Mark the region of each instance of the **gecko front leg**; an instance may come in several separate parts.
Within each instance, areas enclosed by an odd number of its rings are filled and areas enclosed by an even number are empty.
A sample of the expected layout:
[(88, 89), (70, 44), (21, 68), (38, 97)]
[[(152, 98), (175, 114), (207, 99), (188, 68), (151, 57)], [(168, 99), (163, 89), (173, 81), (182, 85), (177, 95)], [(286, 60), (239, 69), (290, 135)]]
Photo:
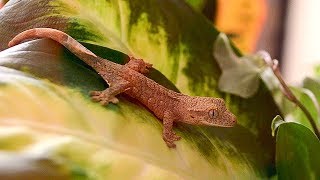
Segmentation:
[(181, 137), (175, 134), (175, 132), (173, 130), (173, 124), (174, 118), (171, 112), (167, 111), (164, 113), (163, 124), (163, 139), (166, 143), (168, 147), (173, 148), (177, 147), (176, 146), (174, 142), (175, 141), (177, 141), (181, 139)]
[(150, 68), (152, 68), (152, 64), (146, 62), (141, 59), (137, 59), (132, 56), (130, 56), (130, 58), (129, 62), (125, 64), (125, 66), (138, 72), (144, 74), (148, 73)]
[(90, 95), (93, 101), (96, 101), (101, 103), (102, 105), (106, 105), (110, 103), (110, 102), (114, 104), (118, 103), (119, 101), (115, 96), (129, 89), (129, 87), (130, 83), (128, 81), (121, 79), (120, 80), (116, 80), (109, 84), (109, 88), (106, 89), (102, 91), (92, 91), (91, 90)]

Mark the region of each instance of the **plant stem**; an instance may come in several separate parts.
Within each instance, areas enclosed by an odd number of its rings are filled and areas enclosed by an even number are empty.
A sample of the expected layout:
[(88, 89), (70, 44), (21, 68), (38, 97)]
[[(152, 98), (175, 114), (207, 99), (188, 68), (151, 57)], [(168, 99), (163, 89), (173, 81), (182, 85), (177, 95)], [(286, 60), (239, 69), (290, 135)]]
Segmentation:
[(310, 123), (313, 129), (316, 136), (320, 139), (320, 132), (315, 122), (310, 113), (307, 109), (295, 96), (285, 82), (284, 79), (283, 79), (278, 66), (278, 61), (276, 60), (271, 60), (271, 58), (264, 58), (264, 59), (269, 66), (270, 66), (273, 71), (274, 74), (277, 78), (282, 86), (282, 91), (283, 93), (288, 99), (289, 100), (297, 105), (303, 112), (306, 116)]

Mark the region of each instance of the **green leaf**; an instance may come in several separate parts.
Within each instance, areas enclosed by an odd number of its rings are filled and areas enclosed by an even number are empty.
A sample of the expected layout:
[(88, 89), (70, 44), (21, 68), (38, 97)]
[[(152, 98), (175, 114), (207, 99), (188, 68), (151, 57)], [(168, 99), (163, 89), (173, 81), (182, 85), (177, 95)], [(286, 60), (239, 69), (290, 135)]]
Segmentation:
[[(196, 10), (196, 11), (201, 12), (204, 8), (208, 0), (185, 0), (188, 4)], [(211, 0), (210, 0), (211, 1), (216, 2), (215, 1)], [(211, 3), (213, 2), (209, 2)]]
[[(290, 101), (288, 99), (283, 93), (280, 89), (281, 85), (274, 75), (271, 69), (266, 69), (261, 76), (263, 80), (266, 84), (272, 93), (275, 101), (280, 109), (282, 115), (286, 121), (290, 122), (296, 122), (301, 124), (308, 128), (312, 131), (314, 131), (306, 115), (297, 105)], [(303, 88), (293, 87), (289, 87), (295, 96), (297, 98), (310, 114), (316, 125), (320, 127), (320, 107), (315, 95), (310, 90)]]
[[(314, 131), (311, 125), (304, 112), (296, 105), (290, 101), (279, 91), (279, 92), (275, 93), (275, 98), (278, 103), (282, 113), (287, 121), (291, 121), (299, 123), (307, 127), (312, 131)], [(307, 89), (291, 87), (291, 89), (296, 97), (309, 112), (314, 120), (317, 126), (320, 127), (320, 122), (319, 105), (313, 93)]]
[[(185, 94), (203, 96), (223, 97), (228, 107), (238, 117), (238, 125), (232, 128), (202, 127), (178, 124), (174, 130), (183, 137), (177, 144), (177, 149), (168, 149), (162, 139), (162, 123), (149, 112), (146, 108), (126, 97), (120, 96), (120, 104), (103, 107), (90, 101), (87, 94), (91, 90), (104, 89), (106, 85), (97, 74), (55, 43), (47, 40), (37, 40), (8, 49), (0, 53), (0, 65), (20, 70), (32, 75), (32, 78), (24, 74), (20, 76), (21, 81), (10, 81), (11, 78), (3, 78), (9, 81), (2, 82), (0, 101), (4, 103), (0, 119), (0, 124), (5, 128), (19, 127), (26, 128), (29, 136), (38, 140), (34, 143), (24, 143), (16, 153), (27, 153), (29, 148), (35, 149), (39, 148), (39, 156), (46, 152), (51, 162), (62, 162), (61, 166), (73, 177), (91, 177), (95, 179), (120, 179), (132, 168), (128, 176), (148, 179), (152, 177), (175, 177), (184, 179), (233, 178), (265, 178), (275, 174), (273, 157), (275, 144), (271, 136), (270, 124), (272, 117), (279, 113), (270, 93), (263, 83), (253, 98), (245, 99), (220, 92), (217, 87), (220, 70), (212, 54), (213, 44), (219, 32), (201, 15), (196, 13), (183, 1), (157, 0), (142, 2), (137, 0), (123, 1), (115, 1), (95, 0), (90, 2), (81, 0), (32, 0), (11, 0), (0, 12), (0, 49), (6, 49), (8, 41), (19, 32), (34, 27), (50, 27), (62, 30), (81, 41), (97, 45), (88, 48), (98, 54), (96, 48), (108, 47), (104, 57), (123, 64), (127, 57), (123, 53), (140, 57), (153, 64), (157, 71), (151, 77), (161, 84), (177, 88)], [(59, 140), (66, 137), (70, 138), (66, 145)], [(25, 77), (29, 77), (33, 83), (25, 81)], [(13, 119), (13, 124), (5, 124)], [(37, 80), (36, 77), (50, 81)], [(7, 72), (1, 77), (7, 77)]]
[(320, 148), (320, 143), (316, 136), (307, 128), (303, 126), (296, 123), (282, 123), (278, 128), (276, 139), (276, 162), (278, 178), (281, 179), (318, 179), (320, 176), (320, 168), (319, 164), (320, 160), (320, 157), (318, 152)]
[(277, 128), (282, 124), (285, 123), (285, 122), (280, 115), (277, 115), (273, 120), (271, 126), (272, 132), (272, 136), (275, 136)]
[(222, 74), (219, 79), (219, 88), (221, 91), (237, 95), (244, 98), (248, 98), (253, 96), (258, 90), (260, 82), (260, 74), (266, 67), (262, 58), (257, 55), (250, 56), (238, 57), (233, 50), (226, 35), (221, 33), (216, 40), (214, 50), (214, 55), (219, 65), (222, 70)]
[[(317, 126), (320, 127), (320, 116), (319, 111), (320, 113), (320, 107), (313, 93), (310, 91), (306, 89), (300, 88), (292, 88), (293, 91), (295, 95), (299, 100), (306, 108), (309, 111)], [(309, 128), (313, 131), (311, 125), (307, 119), (304, 113), (298, 108), (295, 110), (293, 110), (294, 108), (291, 109), (291, 113), (295, 118), (295, 122), (301, 123), (302, 124)]]
[(303, 83), (303, 87), (310, 90), (315, 96), (317, 100), (317, 101), (320, 105), (320, 80), (319, 80), (312, 78), (307, 77), (307, 78), (304, 79)]
[[(106, 109), (95, 103), (91, 103), (87, 96), (87, 91), (103, 87), (103, 83), (89, 70), (85, 70), (82, 65), (74, 62), (71, 54), (61, 55), (62, 51), (54, 52), (46, 52), (47, 48), (57, 50), (62, 48), (57, 43), (47, 40), (36, 40), (0, 52), (0, 56), (4, 59), (8, 66), (24, 62), (24, 68), (29, 73), (35, 74), (40, 72), (45, 75), (52, 75), (51, 81), (57, 84), (71, 86), (77, 83), (77, 89), (70, 90), (44, 81), (37, 80), (18, 71), (4, 68), (1, 77), (8, 77), (1, 79), (3, 85), (0, 91), (2, 95), (0, 99), (2, 103), (0, 115), (0, 125), (5, 129), (20, 127), (28, 132), (16, 132), (19, 134), (23, 133), (27, 140), (20, 139), (21, 135), (15, 135), (7, 140), (7, 133), (3, 133), (4, 137), (2, 150), (17, 152), (31, 146), (41, 152), (33, 158), (39, 159), (44, 152), (49, 149), (50, 154), (46, 156), (49, 162), (55, 164), (58, 159), (62, 159), (64, 163), (58, 165), (57, 174), (62, 167), (74, 178), (74, 166), (81, 170), (82, 175), (90, 177), (94, 174), (101, 180), (106, 174), (102, 172), (110, 168), (111, 177), (121, 178), (123, 174), (111, 174), (115, 172), (121, 172), (121, 168), (128, 168), (128, 162), (135, 164), (137, 170), (141, 173), (145, 167), (152, 166), (152, 172), (159, 177), (205, 178), (213, 176), (218, 177), (230, 177), (234, 174), (241, 175), (244, 170), (250, 175), (262, 176), (268, 163), (264, 160), (254, 161), (247, 164), (248, 158), (259, 159), (255, 152), (267, 153), (264, 147), (251, 143), (257, 137), (245, 128), (240, 126), (233, 128), (193, 127), (189, 125), (179, 125), (176, 131), (184, 138), (178, 142), (177, 150), (171, 150), (167, 148), (161, 137), (162, 129), (161, 123), (149, 111), (122, 97), (118, 105), (109, 105)], [(50, 61), (54, 64), (50, 68), (44, 69), (38, 66), (31, 68), (30, 64), (39, 65), (37, 59), (42, 60), (46, 63)], [(90, 154), (99, 154), (102, 150), (100, 159), (82, 159)], [(39, 150), (36, 147), (49, 142), (57, 145), (51, 148), (46, 146)], [(79, 67), (82, 72), (77, 74), (77, 78), (69, 78), (69, 72), (74, 73)], [(70, 142), (61, 144), (65, 136), (69, 137)], [(22, 153), (23, 157), (27, 157), (33, 152)], [(19, 146), (13, 146), (10, 142), (20, 142)], [(113, 167), (115, 162), (125, 165)], [(104, 155), (103, 151), (111, 151), (109, 155)], [(60, 78), (55, 79), (53, 74), (58, 74)], [(51, 135), (47, 140), (39, 137), (48, 136)], [(252, 171), (251, 166), (260, 167)], [(31, 129), (37, 130), (30, 135)], [(186, 161), (189, 165), (187, 167), (183, 166)], [(107, 166), (102, 162), (110, 162)], [(51, 107), (45, 110), (41, 107)], [(110, 156), (116, 156), (109, 161)], [(30, 56), (34, 59), (23, 58)], [(70, 151), (69, 147), (76, 147)], [(78, 157), (78, 153), (85, 154)], [(87, 84), (91, 81), (95, 84)], [(39, 139), (35, 143), (33, 139)], [(232, 156), (236, 153), (240, 156)], [(35, 56), (41, 54), (40, 58)], [(178, 167), (172, 169), (167, 167)], [(129, 153), (126, 149), (130, 149)]]

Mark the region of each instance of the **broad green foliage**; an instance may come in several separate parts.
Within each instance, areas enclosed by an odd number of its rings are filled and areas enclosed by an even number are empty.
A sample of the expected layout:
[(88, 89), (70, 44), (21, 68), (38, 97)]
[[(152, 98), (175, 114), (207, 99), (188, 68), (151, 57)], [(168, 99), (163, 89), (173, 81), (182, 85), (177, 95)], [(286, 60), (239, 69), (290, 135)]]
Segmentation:
[[(184, 1), (155, 0), (142, 2), (137, 0), (124, 1), (120, 0), (111, 1), (101, 0), (86, 1), (82, 0), (11, 0), (0, 12), (0, 49), (5, 51), (0, 52), (0, 65), (5, 69), (1, 72), (0, 101), (2, 105), (0, 116), (0, 126), (8, 132), (16, 131), (12, 138), (18, 141), (7, 140), (8, 134), (3, 132), (0, 136), (6, 143), (0, 150), (13, 152), (29, 160), (36, 162), (43, 157), (58, 167), (53, 170), (62, 176), (87, 179), (122, 179), (126, 175), (140, 179), (169, 179), (173, 178), (181, 179), (238, 178), (242, 179), (265, 178), (274, 175), (274, 142), (271, 136), (270, 124), (273, 117), (279, 113), (270, 93), (262, 82), (253, 98), (246, 99), (219, 92), (217, 80), (221, 72), (212, 53), (213, 45), (218, 33), (202, 15), (195, 13)], [(48, 40), (36, 40), (6, 50), (8, 41), (18, 33), (33, 27), (50, 27), (63, 30), (80, 41), (93, 44), (87, 47), (99, 55), (122, 64), (128, 59), (125, 54), (143, 58), (154, 65), (156, 70), (150, 75), (153, 79), (162, 84), (190, 95), (212, 96), (225, 98), (227, 105), (238, 118), (238, 125), (233, 128), (201, 127), (179, 124), (174, 128), (183, 139), (177, 143), (177, 149), (168, 149), (161, 138), (162, 123), (140, 104), (126, 97), (121, 97), (118, 105), (101, 106), (91, 102), (87, 95), (89, 90), (102, 90), (107, 86), (96, 73), (56, 43)], [(7, 142), (22, 142), (16, 145)], [(27, 138), (23, 140), (21, 133)], [(126, 172), (131, 168), (133, 172)]]
[[(148, 179), (150, 175), (162, 178), (169, 177), (177, 177), (185, 179), (194, 178), (206, 179), (210, 177), (231, 177), (235, 174), (244, 178), (249, 176), (265, 176), (264, 171), (263, 159), (258, 160), (260, 156), (255, 151), (267, 153), (263, 147), (253, 143), (255, 136), (243, 127), (239, 126), (232, 128), (201, 128), (184, 125), (179, 125), (179, 133), (184, 138), (178, 143), (178, 147), (175, 151), (167, 148), (161, 137), (162, 124), (149, 111), (121, 97), (119, 105), (110, 105), (106, 108), (90, 102), (86, 94), (84, 98), (78, 91), (83, 91), (84, 95), (91, 89), (98, 89), (103, 88), (103, 82), (93, 73), (71, 59), (75, 58), (69, 53), (61, 57), (61, 52), (49, 52), (42, 47), (52, 47), (49, 49), (62, 50), (58, 44), (47, 40), (37, 40), (0, 52), (0, 57), (6, 60), (6, 66), (23, 63), (26, 72), (49, 77), (52, 82), (63, 85), (72, 86), (80, 90), (68, 90), (62, 87), (35, 79), (18, 71), (3, 67), (1, 75), (4, 86), (0, 87), (2, 105), (0, 126), (5, 129), (18, 128), (24, 130), (15, 133), (25, 133), (26, 139), (21, 139), (19, 134), (6, 141), (7, 133), (3, 133), (5, 144), (1, 149), (19, 154), (19, 152), (29, 146), (34, 147), (39, 156), (34, 157), (36, 162), (42, 159), (44, 151), (50, 151), (45, 156), (49, 163), (55, 164), (58, 159), (62, 159), (63, 163), (57, 165), (57, 169), (52, 170), (64, 177), (66, 172), (68, 176), (77, 177), (79, 172), (82, 176), (103, 179), (103, 177), (123, 177), (122, 169), (135, 167), (135, 171), (128, 175), (140, 174), (144, 175), (146, 166), (148, 176), (140, 178)], [(37, 59), (43, 59), (45, 64), (51, 62), (50, 68), (31, 67), (29, 63), (38, 65)], [(69, 72), (74, 72), (79, 69), (84, 72), (77, 74), (76, 78), (71, 78)], [(50, 143), (42, 149), (35, 148), (46, 143)], [(21, 156), (29, 157), (32, 152), (28, 151)], [(18, 145), (7, 143), (14, 140), (19, 141)], [(87, 159), (90, 154), (96, 154), (100, 156)], [(255, 170), (255, 175), (250, 166), (261, 168)], [(28, 134), (30, 129), (35, 129), (36, 133)], [(258, 159), (249, 164), (249, 159)], [(56, 80), (53, 74), (60, 74)], [(46, 139), (42, 139), (43, 136), (51, 136)], [(41, 58), (35, 56), (40, 52)], [(22, 59), (24, 54), (29, 56)], [(34, 59), (28, 59), (30, 55)], [(72, 150), (68, 148), (76, 146)], [(68, 141), (64, 142), (66, 136)], [(61, 168), (66, 170), (60, 172)], [(38, 139), (35, 143), (33, 139)]]
[(318, 179), (320, 176), (320, 168), (319, 164), (320, 160), (320, 157), (318, 152), (320, 148), (320, 143), (316, 136), (307, 128), (299, 124), (295, 123), (291, 123), (279, 122), (282, 118), (277, 118), (273, 124), (278, 124), (277, 130), (276, 141), (277, 142), (276, 149), (276, 162), (278, 178), (281, 179)]
[[(209, 166), (196, 151), (188, 151), (188, 157), (199, 157), (194, 159), (197, 163), (188, 165), (185, 170), (178, 164), (183, 164), (183, 159), (179, 159), (175, 152), (170, 152), (161, 141), (161, 127), (158, 121), (145, 121), (146, 118), (154, 119), (151, 114), (144, 110), (140, 110), (144, 118), (138, 113), (130, 113), (131, 118), (126, 117), (130, 109), (135, 107), (122, 100), (120, 106), (122, 115), (117, 107), (104, 108), (90, 103), (80, 94), (52, 84), (25, 77), (26, 76), (13, 70), (1, 69), (1, 75), (6, 74), (10, 79), (0, 81), (7, 86), (1, 86), (1, 120), (0, 147), (2, 151), (0, 155), (0, 178), (10, 177), (21, 178), (29, 175), (31, 179), (70, 177), (76, 179), (101, 179), (112, 178), (126, 179), (130, 177), (136, 177), (140, 179), (160, 178), (179, 179), (190, 179), (193, 175), (193, 166), (201, 168), (207, 176), (210, 171)], [(140, 148), (152, 149), (152, 154), (141, 153)]]

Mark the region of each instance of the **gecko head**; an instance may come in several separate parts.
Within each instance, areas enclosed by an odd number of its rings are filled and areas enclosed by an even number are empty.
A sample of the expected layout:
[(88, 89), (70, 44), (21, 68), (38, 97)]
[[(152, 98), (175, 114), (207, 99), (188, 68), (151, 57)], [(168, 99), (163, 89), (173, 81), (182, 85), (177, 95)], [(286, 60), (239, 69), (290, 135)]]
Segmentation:
[(188, 120), (186, 121), (192, 122), (199, 125), (215, 126), (226, 127), (233, 127), (236, 123), (237, 121), (236, 116), (231, 113), (226, 107), (224, 100), (220, 98), (204, 97), (192, 97), (192, 99), (188, 108), (188, 112), (183, 116)]

